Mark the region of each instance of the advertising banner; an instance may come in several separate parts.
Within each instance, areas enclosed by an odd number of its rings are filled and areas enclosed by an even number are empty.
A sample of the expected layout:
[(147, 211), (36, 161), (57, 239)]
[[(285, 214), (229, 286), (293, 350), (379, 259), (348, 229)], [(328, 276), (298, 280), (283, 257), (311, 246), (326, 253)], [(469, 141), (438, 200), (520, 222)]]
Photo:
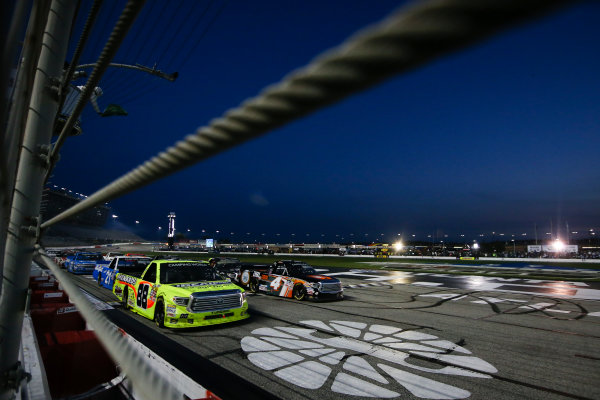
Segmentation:
[(561, 246), (551, 245), (527, 245), (528, 252), (536, 252), (559, 253), (578, 253), (578, 245), (565, 245)]

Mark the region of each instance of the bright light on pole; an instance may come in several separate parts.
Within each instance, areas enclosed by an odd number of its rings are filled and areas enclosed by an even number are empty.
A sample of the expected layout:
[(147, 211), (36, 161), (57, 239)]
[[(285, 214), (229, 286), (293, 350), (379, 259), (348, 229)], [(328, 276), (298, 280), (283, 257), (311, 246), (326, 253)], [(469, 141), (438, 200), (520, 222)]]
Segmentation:
[(554, 243), (554, 248), (557, 252), (561, 252), (564, 251), (565, 247), (565, 245), (560, 239), (556, 239)]
[(401, 241), (397, 241), (399, 242), (394, 243), (394, 248), (396, 252), (400, 252), (401, 251), (403, 247), (403, 243)]

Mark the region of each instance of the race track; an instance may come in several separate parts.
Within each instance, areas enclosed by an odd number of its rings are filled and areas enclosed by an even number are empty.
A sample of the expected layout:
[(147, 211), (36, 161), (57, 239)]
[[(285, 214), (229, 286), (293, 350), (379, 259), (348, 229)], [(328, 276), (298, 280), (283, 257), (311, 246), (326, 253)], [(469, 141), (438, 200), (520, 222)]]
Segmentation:
[[(345, 299), (341, 301), (297, 301), (263, 295), (249, 295), (251, 318), (236, 324), (189, 330), (160, 330), (149, 320), (119, 309), (105, 311), (110, 318), (177, 367), (223, 398), (342, 399), (388, 398), (393, 399), (524, 399), (600, 399), (600, 305), (597, 288), (576, 284), (538, 281), (500, 280), (495, 283), (485, 277), (459, 277), (472, 284), (462, 287), (456, 277), (429, 274), (397, 276), (390, 272), (336, 271), (338, 275), (345, 287)], [(88, 277), (78, 275), (76, 279), (81, 288), (103, 301), (114, 301), (112, 293), (99, 287)], [(254, 392), (228, 381), (220, 367), (256, 385)]]

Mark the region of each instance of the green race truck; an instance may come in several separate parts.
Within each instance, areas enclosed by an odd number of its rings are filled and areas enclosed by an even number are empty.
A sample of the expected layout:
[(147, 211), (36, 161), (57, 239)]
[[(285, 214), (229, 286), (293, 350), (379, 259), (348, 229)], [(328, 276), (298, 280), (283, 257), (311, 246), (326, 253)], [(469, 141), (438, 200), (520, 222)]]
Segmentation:
[(140, 274), (130, 274), (120, 273), (116, 275), (113, 292), (122, 303), (123, 307), (152, 320), (160, 327), (181, 328), (219, 324), (241, 320), (249, 317), (245, 291), (221, 276), (206, 262), (174, 260), (155, 260)]

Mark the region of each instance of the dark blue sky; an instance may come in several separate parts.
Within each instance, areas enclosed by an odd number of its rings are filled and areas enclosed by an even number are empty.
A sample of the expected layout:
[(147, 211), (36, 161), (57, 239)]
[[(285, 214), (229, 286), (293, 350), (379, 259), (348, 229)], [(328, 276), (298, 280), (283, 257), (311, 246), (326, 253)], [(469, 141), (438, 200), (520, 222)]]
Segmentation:
[[(336, 237), (389, 240), (401, 233), (404, 238), (466, 234), (465, 239), (500, 233), (533, 238), (535, 224), (540, 238), (552, 228), (563, 237), (567, 222), (571, 231), (600, 230), (600, 51), (600, 5), (589, 1), (508, 31), (387, 82), (110, 203), (122, 223), (134, 227), (137, 219), (141, 235), (155, 239), (158, 226), (166, 226), (169, 211), (177, 212), (177, 228), (199, 238), (201, 230), (239, 240), (278, 238), (297, 241), (332, 240)], [(52, 182), (89, 195), (259, 91), (366, 26), (382, 19), (401, 3), (390, 1), (355, 1), (241, 2), (212, 2), (203, 22), (194, 24), (176, 14), (170, 18), (159, 2), (150, 2), (114, 62), (141, 62), (181, 74), (175, 84), (114, 71), (100, 84), (105, 90), (99, 104), (120, 103), (130, 114), (126, 117), (99, 118), (87, 109), (83, 117), (84, 135), (67, 140)], [(101, 18), (97, 24), (107, 36), (112, 23)], [(148, 30), (160, 19), (168, 30)], [(99, 53), (100, 47), (85, 54), (87, 63)], [(184, 24), (205, 29), (192, 31), (178, 30)], [(89, 42), (101, 46), (101, 34)], [(183, 1), (179, 7), (193, 7), (193, 3)], [(198, 40), (182, 42), (187, 36)]]

